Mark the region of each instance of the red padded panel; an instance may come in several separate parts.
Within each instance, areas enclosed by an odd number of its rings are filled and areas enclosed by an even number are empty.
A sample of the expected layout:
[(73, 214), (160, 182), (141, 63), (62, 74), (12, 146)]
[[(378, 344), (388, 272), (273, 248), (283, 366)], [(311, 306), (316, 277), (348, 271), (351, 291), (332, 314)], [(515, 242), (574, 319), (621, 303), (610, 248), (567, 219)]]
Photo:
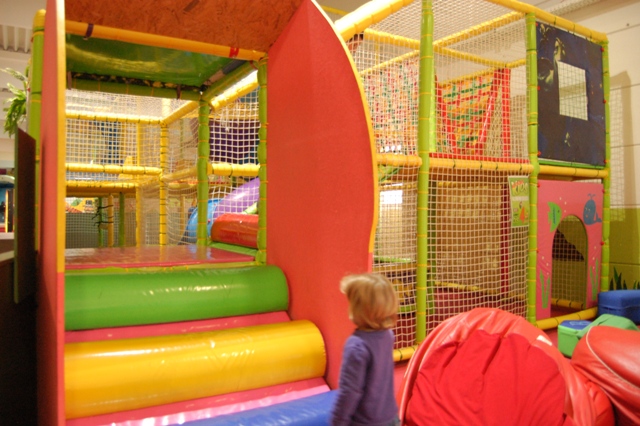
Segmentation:
[(640, 332), (612, 327), (604, 326), (597, 326), (590, 329), (577, 344), (571, 361), (575, 368), (603, 389), (613, 404), (617, 419), (618, 425), (640, 425)]
[(258, 215), (254, 214), (230, 213), (224, 213), (217, 218), (213, 224), (211, 230), (211, 240), (215, 242), (220, 242), (254, 248), (258, 248), (257, 242), (258, 224)]
[(64, 205), (65, 188), (64, 159), (65, 130), (64, 113), (65, 50), (64, 41), (64, 2), (57, 0), (47, 0), (45, 20), (44, 55), (42, 93), (40, 164), (41, 170), (39, 197), (39, 228), (40, 238), (37, 300), (38, 384), (38, 425), (64, 425), (64, 266), (63, 262), (65, 214)]
[(374, 227), (374, 172), (370, 128), (362, 98), (362, 91), (344, 44), (315, 3), (305, 0), (269, 53), (267, 76), (268, 127), (267, 132), (267, 262), (283, 269), (290, 287), (290, 314), (293, 319), (308, 319), (318, 326), (326, 341), (328, 368), (327, 379), (331, 387), (337, 386), (343, 343), (354, 328), (348, 318), (346, 297), (339, 292), (339, 281), (345, 274), (367, 272), (371, 266), (370, 240)]

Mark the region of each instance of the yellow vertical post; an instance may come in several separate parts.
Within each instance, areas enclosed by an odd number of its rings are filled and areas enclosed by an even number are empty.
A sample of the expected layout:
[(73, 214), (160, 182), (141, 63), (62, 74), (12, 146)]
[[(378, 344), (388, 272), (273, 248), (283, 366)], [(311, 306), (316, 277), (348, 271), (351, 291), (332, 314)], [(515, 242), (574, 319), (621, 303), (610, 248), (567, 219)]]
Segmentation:
[(179, 221), (180, 221), (179, 225), (181, 230), (187, 229), (186, 228), (187, 221), (186, 212), (186, 203), (187, 203), (185, 195), (184, 194), (180, 196), (179, 215)]
[(136, 221), (136, 246), (139, 247), (143, 244), (143, 226), (142, 222), (143, 218), (143, 214), (142, 209), (143, 209), (141, 196), (142, 192), (140, 187), (136, 187), (135, 193), (136, 201), (136, 211), (135, 215)]
[[(136, 227), (136, 246), (139, 247), (142, 245), (143, 238), (142, 231), (142, 222), (143, 218), (142, 211), (142, 203), (141, 196), (142, 192), (138, 185), (135, 190), (136, 204), (136, 211), (135, 215)], [(136, 126), (136, 166), (141, 166), (142, 144), (142, 124), (138, 123)]]
[(99, 218), (98, 235), (98, 247), (103, 249), (104, 245), (104, 237), (103, 232), (104, 226), (103, 222), (104, 216), (104, 208), (103, 210), (104, 202), (104, 197), (99, 197), (97, 203), (97, 213)]
[(119, 214), (118, 243), (119, 247), (126, 247), (126, 219), (125, 208), (126, 206), (125, 195), (122, 191), (119, 194)]
[[(159, 245), (163, 246), (168, 244), (167, 231), (167, 192), (167, 184), (161, 179), (159, 179)], [(160, 130), (160, 165), (163, 175), (168, 173), (168, 130), (166, 124), (162, 124)]]
[(108, 198), (107, 215), (107, 247), (114, 247), (114, 199), (113, 194), (109, 194)]

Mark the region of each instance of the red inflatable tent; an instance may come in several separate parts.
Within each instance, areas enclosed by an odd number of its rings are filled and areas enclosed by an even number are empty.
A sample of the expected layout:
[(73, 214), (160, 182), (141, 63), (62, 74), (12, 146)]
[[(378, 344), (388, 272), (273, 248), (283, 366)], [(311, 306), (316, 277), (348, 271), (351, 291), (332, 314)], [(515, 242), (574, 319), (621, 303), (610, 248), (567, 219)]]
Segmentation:
[(479, 424), (488, 425), (523, 424), (540, 425), (614, 425), (611, 405), (603, 391), (574, 369), (544, 333), (522, 318), (501, 310), (486, 308), (478, 308), (451, 318), (438, 326), (420, 346), (410, 361), (403, 384), (400, 414), (404, 425), (436, 424), (441, 425)]

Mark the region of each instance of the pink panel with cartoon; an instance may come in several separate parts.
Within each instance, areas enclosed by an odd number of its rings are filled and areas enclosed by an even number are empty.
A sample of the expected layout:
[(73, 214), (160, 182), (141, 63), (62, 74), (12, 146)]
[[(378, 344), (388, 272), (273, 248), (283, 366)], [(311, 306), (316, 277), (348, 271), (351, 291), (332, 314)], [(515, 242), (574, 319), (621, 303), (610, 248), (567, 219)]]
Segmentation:
[[(577, 260), (587, 268), (581, 267), (571, 275), (585, 278), (573, 290), (573, 295), (577, 291), (581, 300), (586, 308), (596, 306), (601, 268), (602, 215), (603, 201), (603, 185), (599, 183), (592, 183), (540, 180), (538, 195), (538, 250), (536, 276), (536, 314), (537, 320), (552, 317), (551, 304), (553, 284), (554, 268), (559, 268), (564, 260)], [(559, 224), (568, 220), (581, 223), (586, 240), (583, 245), (571, 243), (559, 229)], [(571, 248), (560, 255), (562, 246)]]

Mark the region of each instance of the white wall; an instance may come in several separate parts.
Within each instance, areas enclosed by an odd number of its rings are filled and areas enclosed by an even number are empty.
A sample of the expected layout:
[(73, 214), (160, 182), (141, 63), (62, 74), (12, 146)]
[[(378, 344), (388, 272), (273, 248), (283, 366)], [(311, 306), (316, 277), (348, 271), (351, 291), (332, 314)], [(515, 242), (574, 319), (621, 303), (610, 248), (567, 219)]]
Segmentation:
[(611, 142), (612, 193), (611, 208), (640, 208), (640, 174), (638, 169), (640, 165), (640, 12), (640, 0), (604, 0), (597, 4), (566, 16), (567, 18), (590, 28), (606, 33), (609, 40), (609, 56), (611, 87)]
[[(31, 36), (31, 30), (35, 14), (40, 9), (45, 8), (46, 0), (0, 0), (0, 69), (11, 68), (24, 73), (28, 64), (29, 56), (25, 49)], [(4, 132), (5, 112), (0, 113), (0, 169), (13, 168), (14, 162), (14, 141)], [(8, 105), (4, 102), (13, 96), (7, 89), (8, 82), (20, 88), (22, 83), (8, 74), (0, 71), (0, 103), (3, 109)]]
[(16, 26), (16, 27), (31, 28), (35, 14), (40, 9), (44, 9), (46, 4), (46, 0), (0, 0), (0, 24)]

